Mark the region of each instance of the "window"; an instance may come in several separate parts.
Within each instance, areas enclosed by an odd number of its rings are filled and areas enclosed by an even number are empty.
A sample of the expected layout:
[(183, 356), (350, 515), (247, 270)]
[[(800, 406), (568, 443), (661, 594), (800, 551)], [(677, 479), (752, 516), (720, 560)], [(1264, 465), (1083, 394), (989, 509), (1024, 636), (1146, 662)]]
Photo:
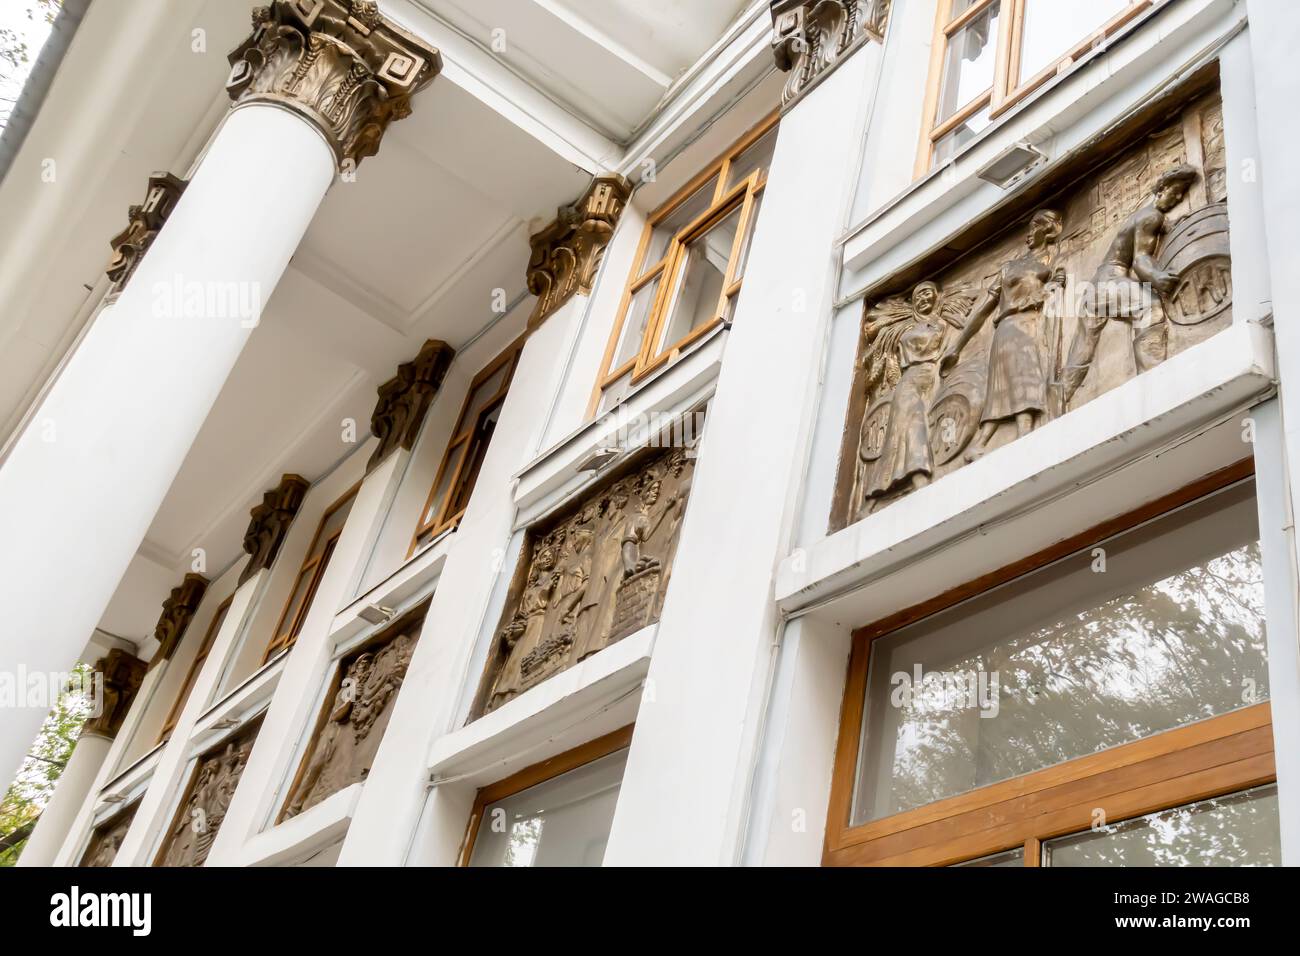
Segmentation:
[(358, 489), (359, 483), (327, 509), (318, 527), (276, 628), (275, 636), (268, 646), (262, 662), (269, 660), (282, 650), (292, 646), (298, 636), (341, 534)]
[[(1056, 866), (1070, 859), (1117, 859), (1123, 851), (1143, 860), (1155, 852), (1150, 832), (1162, 833), (1167, 859), (1196, 859), (1224, 826), (1248, 826), (1223, 862), (1238, 862), (1267, 839), (1270, 803), (1253, 797), (1249, 815), (1227, 799), (1212, 808), (1169, 809), (1271, 783), (1274, 777), (1260, 560), (1253, 485), (1248, 463), (1233, 467), (1177, 494), (917, 609), (855, 634), (827, 836), (828, 863), (1008, 865), (1003, 851), (1021, 849), (1026, 865), (1038, 866), (1049, 840), (1082, 833), (1078, 840), (1057, 842)], [(1098, 806), (1110, 825), (1168, 809), (1161, 819), (1119, 830), (1092, 831)]]
[(453, 434), (446, 449), (410, 548), (412, 553), (446, 530), (455, 526), (466, 509), (498, 420), (517, 365), (524, 341), (522, 337), (479, 372), (472, 381)]
[(1058, 0), (938, 0), (938, 11), (917, 176), (945, 163), (999, 115), (1074, 61), (1150, 5), (1150, 0), (1092, 0), (1086, 3), (1062, 3)]
[(500, 782), (480, 790), (474, 806), (462, 860), (463, 866), (486, 867), (601, 866), (625, 767), (632, 730), (630, 726), (524, 770)]
[(196, 681), (201, 669), (224, 622), (233, 599), (233, 593), (217, 609), (183, 683), (159, 736), (159, 742), (166, 740), (170, 735)]
[(777, 135), (775, 114), (754, 129), (649, 217), (603, 361), (591, 407), (592, 414), (618, 405), (637, 381), (671, 361), (686, 348), (732, 316), (744, 275), (745, 264)]

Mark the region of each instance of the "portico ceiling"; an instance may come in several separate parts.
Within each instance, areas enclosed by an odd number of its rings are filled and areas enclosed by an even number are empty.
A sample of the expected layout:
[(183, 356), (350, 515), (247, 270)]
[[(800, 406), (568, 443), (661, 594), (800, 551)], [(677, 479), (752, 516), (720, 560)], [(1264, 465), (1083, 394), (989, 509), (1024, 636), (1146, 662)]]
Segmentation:
[[(202, 430), (100, 626), (133, 641), (150, 634), (166, 592), (189, 568), (193, 548), (204, 548), (210, 573), (238, 559), (249, 510), (284, 471), (317, 479), (355, 448), (341, 444), (339, 422), (353, 417), (365, 438), (376, 388), (429, 337), (461, 346), (492, 319), (493, 289), (503, 289), (510, 303), (526, 295), (527, 236), (581, 192), (599, 162), (574, 156), (617, 159), (619, 147), (652, 113), (668, 88), (753, 0), (392, 0), (380, 6), (409, 28), (444, 31), (433, 43), (481, 47), (495, 59), (471, 63), (446, 51), (447, 73), (418, 96), (412, 116), (392, 126), (378, 155), (360, 164), (355, 182), (338, 182), (328, 194)], [(14, 210), (15, 221), (44, 223), (25, 235), (41, 274), (0, 273), (0, 419), (13, 427), (91, 310), (112, 234), (124, 224), (127, 206), (140, 201), (148, 174), (161, 168), (184, 174), (224, 112), (224, 52), (246, 33), (250, 4), (220, 0), (170, 0), (166, 17), (152, 0), (119, 0), (113, 6), (93, 3), (18, 160), (0, 187), (0, 212)], [(39, 166), (39, 157), (82, 144), (88, 113), (117, 116), (85, 171), (57, 196), (35, 195), (21, 178)], [(99, 83), (110, 48), (132, 82)], [(500, 91), (522, 81), (528, 109), (516, 108)], [(188, 40), (200, 27), (212, 52), (196, 55)], [(471, 76), (471, 70), (500, 70), (510, 83)], [(505, 51), (491, 51), (494, 28), (504, 29)], [(553, 104), (553, 116), (533, 108), (534, 101)]]

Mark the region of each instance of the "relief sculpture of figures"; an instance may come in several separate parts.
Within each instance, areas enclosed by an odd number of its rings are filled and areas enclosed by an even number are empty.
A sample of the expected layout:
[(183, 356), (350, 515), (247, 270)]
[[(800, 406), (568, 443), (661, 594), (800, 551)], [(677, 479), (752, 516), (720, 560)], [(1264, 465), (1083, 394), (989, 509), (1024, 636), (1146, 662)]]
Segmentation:
[(1189, 98), (1178, 110), (1133, 126), (1125, 141), (1084, 150), (1036, 179), (1033, 191), (1010, 197), (888, 277), (882, 276), (866, 289), (829, 527), (834, 532), (1051, 423), (1069, 428), (1073, 411), (1208, 340), (1232, 324), (1232, 279), (1221, 99), (1215, 91)]
[(621, 474), (573, 506), (568, 515), (536, 539), (507, 606), (494, 641), (495, 652), (488, 663), (480, 712), (492, 711), (555, 674), (583, 660), (658, 619), (688, 496), (694, 461), (692, 449), (676, 448), (644, 455), (635, 469)]
[(168, 867), (201, 866), (207, 858), (246, 765), (256, 734), (247, 732), (200, 759), (194, 782), (183, 800), (166, 839), (157, 865)]
[(982, 454), (999, 425), (1014, 421), (1017, 437), (1023, 437), (1043, 422), (1048, 409), (1048, 388), (1051, 365), (1041, 346), (1043, 314), (1052, 285), (1065, 286), (1065, 274), (1051, 259), (1051, 248), (1064, 227), (1060, 212), (1043, 208), (1032, 215), (1025, 240), (1027, 253), (1003, 264), (986, 294), (955, 341), (940, 361), (940, 374), (946, 377), (954, 368), (962, 350), (987, 319), (993, 315), (994, 330), (988, 356), (988, 378), (977, 443), (966, 452), (967, 462)]
[(936, 378), (936, 368), (949, 327), (960, 330), (973, 299), (962, 290), (944, 294), (934, 281), (919, 282), (908, 299), (890, 298), (868, 310), (863, 331), (865, 352), (862, 359), (867, 393), (867, 410), (860, 430), (857, 496), (860, 513), (867, 513), (881, 497), (902, 486), (921, 487), (930, 481), (934, 466), (927, 413)]
[(296, 816), (347, 786), (365, 780), (369, 773), (416, 644), (423, 619), (422, 611), (399, 622), (385, 634), (342, 662), (339, 686), (331, 700), (321, 728), (314, 739), (282, 814), (282, 819)]
[(1136, 371), (1143, 372), (1166, 360), (1168, 330), (1158, 298), (1174, 293), (1180, 277), (1178, 271), (1161, 268), (1157, 262), (1158, 249), (1167, 230), (1167, 215), (1184, 200), (1198, 173), (1191, 167), (1181, 163), (1164, 171), (1157, 179), (1152, 190), (1152, 200), (1127, 218), (1116, 233), (1079, 305), (1079, 322), (1070, 346), (1063, 375), (1064, 397), (1067, 403), (1085, 379), (1092, 365), (1102, 330), (1111, 318), (1132, 325), (1132, 345)]

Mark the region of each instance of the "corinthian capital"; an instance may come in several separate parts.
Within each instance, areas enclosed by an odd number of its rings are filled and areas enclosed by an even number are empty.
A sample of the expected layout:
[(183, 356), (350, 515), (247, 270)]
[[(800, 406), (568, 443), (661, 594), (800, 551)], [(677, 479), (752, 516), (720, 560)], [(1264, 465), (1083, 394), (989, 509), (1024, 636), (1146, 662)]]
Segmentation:
[(378, 400), (371, 419), (371, 430), (380, 442), (367, 462), (367, 473), (375, 468), (393, 451), (400, 446), (409, 450), (413, 448), (426, 413), (442, 382), (455, 351), (444, 341), (427, 340), (414, 360), (399, 365), (396, 375), (378, 387)]
[(789, 73), (782, 95), (782, 103), (785, 108), (823, 78), (836, 64), (868, 39), (883, 40), (892, 0), (770, 0), (773, 25), (773, 51), (778, 68)]
[(244, 537), (243, 547), (250, 557), (237, 582), (242, 585), (260, 570), (271, 567), (290, 526), (305, 497), (311, 483), (297, 474), (284, 474), (276, 487), (264, 493), (263, 502), (250, 510), (251, 520)]
[(148, 667), (147, 663), (120, 649), (114, 649), (96, 663), (94, 670), (100, 683), (101, 695), (98, 710), (89, 717), (83, 727), (83, 733), (96, 734), (111, 738), (116, 736), (140, 687)]
[(185, 576), (181, 585), (173, 589), (164, 604), (154, 635), (161, 645), (151, 662), (151, 666), (172, 657), (191, 621), (208, 586), (208, 580), (200, 574), (190, 573)]
[(530, 238), (531, 254), (527, 275), (528, 289), (539, 298), (529, 324), (534, 328), (576, 293), (590, 294), (598, 266), (631, 191), (631, 186), (622, 175), (604, 174), (594, 178), (587, 190), (577, 201), (558, 210), (557, 218), (545, 228)]
[(271, 102), (303, 114), (321, 130), (334, 150), (341, 168), (375, 154), (388, 124), (411, 114), (410, 97), (434, 79), (442, 65), (439, 52), (383, 18), (374, 0), (278, 0), (253, 10), (253, 34), (228, 56), (232, 67), (226, 87), (237, 106), (250, 102)]
[(121, 292), (177, 203), (186, 185), (186, 181), (166, 172), (155, 172), (149, 179), (144, 203), (128, 207), (128, 226), (110, 240), (113, 255), (105, 271), (112, 284), (107, 295), (115, 296)]

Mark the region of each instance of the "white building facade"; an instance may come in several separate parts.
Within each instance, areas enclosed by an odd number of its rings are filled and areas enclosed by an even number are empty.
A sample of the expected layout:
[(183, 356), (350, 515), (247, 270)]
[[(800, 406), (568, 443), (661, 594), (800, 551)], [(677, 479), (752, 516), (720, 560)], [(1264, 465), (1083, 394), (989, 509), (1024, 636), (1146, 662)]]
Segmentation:
[(4, 772), (15, 771), (49, 706), (18, 688), (94, 663), (104, 697), (23, 852), (21, 865), (1214, 865), (1300, 862), (1300, 670), (1294, 513), (1300, 502), (1300, 193), (1288, 159), (1298, 146), (1300, 12), (1281, 0), (834, 0), (759, 2), (281, 0), (253, 9), (221, 0), (92, 0), (0, 185), (5, 254), (0, 270), (0, 662), (14, 691), (0, 735)]

